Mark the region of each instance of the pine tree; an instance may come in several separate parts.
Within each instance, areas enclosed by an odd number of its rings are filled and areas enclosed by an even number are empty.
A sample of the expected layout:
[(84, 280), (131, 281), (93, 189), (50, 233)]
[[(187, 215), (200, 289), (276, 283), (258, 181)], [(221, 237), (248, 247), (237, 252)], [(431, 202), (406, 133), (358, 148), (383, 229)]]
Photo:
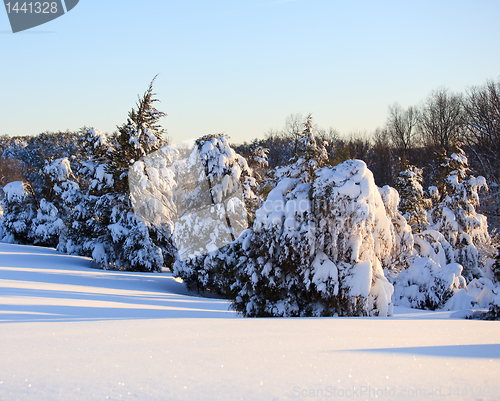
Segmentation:
[(137, 109), (133, 109), (128, 115), (127, 122), (118, 127), (119, 133), (117, 140), (117, 147), (112, 153), (111, 159), (115, 162), (112, 170), (115, 181), (115, 189), (122, 193), (128, 192), (128, 170), (132, 164), (149, 154), (156, 151), (164, 144), (166, 144), (165, 136), (166, 132), (159, 123), (159, 120), (168, 114), (156, 109), (154, 103), (160, 101), (153, 96), (157, 95), (153, 92), (153, 84), (156, 77), (151, 81), (148, 89), (136, 105)]
[(11, 242), (22, 244), (31, 244), (30, 234), (32, 221), (36, 214), (37, 208), (34, 193), (30, 185), (21, 181), (17, 181), (6, 184), (3, 189), (4, 195), (2, 201), (3, 215), (2, 224), (4, 228), (4, 240)]
[(317, 170), (312, 183), (302, 183), (300, 178), (283, 178), (270, 193), (265, 203), (257, 212), (253, 230), (242, 236), (240, 241), (240, 251), (227, 254), (232, 264), (236, 266), (236, 281), (231, 287), (236, 294), (233, 307), (247, 316), (325, 316), (386, 315), (391, 313), (392, 286), (384, 276), (383, 269), (392, 261), (395, 251), (394, 230), (371, 174), (363, 162), (357, 160), (346, 162), (333, 168), (327, 167)]
[(379, 192), (383, 201), (387, 215), (391, 220), (393, 229), (393, 251), (389, 253), (389, 258), (382, 263), (386, 268), (386, 275), (389, 277), (408, 267), (413, 252), (414, 242), (412, 233), (412, 229), (403, 215), (399, 212), (400, 198), (398, 192), (393, 188), (387, 185), (382, 188), (379, 188)]
[(53, 203), (45, 199), (41, 199), (38, 208), (36, 217), (32, 221), (29, 236), (32, 240), (32, 243), (36, 245), (48, 247), (57, 247), (59, 241), (59, 237), (64, 228), (63, 220), (61, 218), (58, 210)]
[(431, 206), (431, 202), (424, 197), (424, 193), (422, 185), (423, 179), (422, 170), (413, 165), (406, 165), (404, 170), (399, 173), (395, 186), (400, 198), (399, 209), (415, 233), (422, 232), (426, 230), (429, 226), (427, 215), (427, 211)]
[(328, 154), (323, 144), (318, 144), (313, 133), (313, 128), (312, 115), (310, 114), (306, 120), (303, 131), (298, 139), (296, 153), (288, 165), (277, 169), (274, 173), (274, 177), (275, 183), (286, 177), (293, 178), (299, 178), (303, 184), (313, 182), (315, 170), (329, 164)]
[(441, 185), (439, 202), (432, 211), (433, 220), (435, 224), (434, 229), (443, 234), (444, 238), (448, 241), (455, 250), (456, 262), (460, 263), (464, 268), (463, 274), (467, 281), (483, 276), (478, 265), (478, 255), (477, 246), (488, 244), (490, 239), (487, 227), (487, 220), (485, 216), (477, 213), (476, 209), (479, 205), (479, 197), (478, 193), (481, 188), (487, 188), (486, 180), (482, 177), (477, 178), (470, 175), (467, 159), (462, 149), (457, 148), (456, 152), (445, 158), (442, 164), (442, 175), (446, 177)]
[(148, 227), (151, 240), (161, 249), (165, 266), (171, 267), (175, 261), (177, 253), (172, 235), (173, 235), (175, 223), (178, 217), (178, 206), (182, 197), (177, 195), (179, 173), (185, 167), (180, 159), (180, 152), (176, 149), (166, 145), (139, 161), (135, 162), (129, 171), (129, 185), (134, 212), (137, 219)]
[(94, 128), (90, 128), (92, 129), (87, 130), (84, 135), (80, 138), (79, 143), (81, 149), (80, 153), (81, 153), (84, 160), (105, 161), (109, 159), (109, 156), (113, 148), (112, 146), (112, 142), (106, 133)]
[[(111, 144), (97, 132), (88, 132), (86, 140), (92, 154), (91, 160), (83, 164), (90, 181), (89, 189), (95, 191), (94, 196), (87, 200), (92, 209), (91, 217), (85, 222), (94, 235), (84, 246), (91, 254), (94, 260), (105, 268), (116, 268), (145, 271), (159, 271), (164, 264), (162, 249), (153, 242), (150, 233), (157, 239), (163, 237), (151, 225), (137, 218), (133, 211), (133, 200), (130, 192), (129, 171), (135, 163), (160, 149), (164, 142), (165, 130), (159, 125), (159, 119), (167, 115), (155, 108), (154, 103), (158, 101), (153, 92), (153, 79), (144, 95), (137, 104), (137, 108), (130, 112), (126, 123), (119, 127), (119, 134), (115, 142)], [(165, 255), (170, 262), (172, 255)]]
[(50, 163), (46, 161), (43, 171), (47, 184), (47, 188), (45, 192), (46, 198), (42, 198), (39, 203), (37, 215), (32, 222), (30, 235), (34, 244), (50, 247), (59, 247), (60, 237), (65, 237), (73, 206), (71, 199), (78, 187), (74, 180), (74, 176), (71, 167), (70, 162), (68, 158), (59, 158)]
[(179, 185), (176, 190), (181, 201), (174, 235), (180, 258), (174, 265), (174, 274), (183, 278), (191, 288), (202, 290), (209, 288), (219, 292), (213, 282), (215, 272), (206, 269), (207, 254), (232, 242), (246, 229), (252, 219), (252, 205), (259, 203), (259, 198), (254, 194), (255, 181), (246, 160), (230, 147), (226, 137), (222, 135), (207, 135), (197, 140), (195, 148), (186, 162), (184, 171), (178, 179)]
[(68, 179), (58, 184), (57, 198), (65, 211), (64, 216), (65, 229), (61, 235), (57, 250), (62, 252), (91, 257), (97, 246), (102, 252), (104, 248), (97, 239), (106, 232), (106, 226), (100, 223), (107, 224), (100, 218), (104, 210), (98, 206), (102, 196), (107, 197), (109, 193), (113, 191), (114, 180), (112, 174), (107, 173), (108, 167), (112, 162), (110, 156), (113, 148), (109, 137), (101, 131), (93, 128), (86, 131), (79, 141), (79, 145), (82, 150), (75, 176), (71, 174)]

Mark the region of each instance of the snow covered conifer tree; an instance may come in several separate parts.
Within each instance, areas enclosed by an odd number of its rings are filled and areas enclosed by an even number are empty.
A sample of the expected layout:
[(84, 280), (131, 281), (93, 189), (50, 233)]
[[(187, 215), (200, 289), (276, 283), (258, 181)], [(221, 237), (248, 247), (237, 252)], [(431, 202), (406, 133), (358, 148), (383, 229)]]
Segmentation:
[(270, 193), (263, 205), (257, 212), (253, 230), (239, 238), (243, 254), (232, 258), (237, 270), (235, 283), (232, 287), (237, 293), (234, 303), (234, 308), (247, 316), (324, 316), (389, 315), (392, 309), (391, 296), (394, 289), (384, 276), (383, 266), (392, 260), (391, 255), (394, 251), (394, 229), (371, 173), (363, 161), (351, 160), (332, 168), (326, 167), (316, 170), (313, 183), (302, 183), (300, 178), (283, 178)]
[(135, 162), (129, 171), (129, 183), (131, 199), (137, 220), (142, 222), (148, 227), (150, 237), (154, 243), (160, 247), (164, 258), (164, 265), (170, 267), (174, 264), (177, 254), (173, 238), (174, 226), (178, 216), (178, 205), (183, 196), (177, 196), (179, 171), (183, 171), (185, 166), (180, 158), (180, 152), (174, 148), (166, 145), (141, 160)]
[(206, 272), (205, 259), (208, 252), (216, 250), (234, 241), (248, 226), (250, 220), (248, 203), (258, 199), (254, 192), (255, 182), (246, 160), (230, 147), (226, 137), (219, 135), (207, 135), (197, 140), (195, 148), (186, 163), (186, 170), (178, 180), (179, 184), (177, 191), (182, 193), (178, 220), (175, 226), (175, 236), (180, 258), (174, 265), (174, 274), (183, 278), (191, 288), (200, 290), (208, 288), (217, 290), (217, 286), (213, 284), (213, 275), (211, 271)]
[(44, 171), (50, 178), (53, 193), (52, 204), (57, 208), (59, 216), (63, 223), (61, 230), (59, 232), (57, 250), (65, 253), (89, 256), (83, 251), (83, 246), (89, 234), (85, 228), (82, 220), (82, 214), (88, 214), (82, 205), (85, 195), (81, 190), (67, 158), (56, 159), (53, 163), (45, 165)]
[(88, 193), (95, 195), (110, 192), (114, 186), (114, 181), (113, 174), (109, 172), (111, 165), (116, 162), (112, 158), (112, 154), (114, 150), (110, 140), (106, 134), (99, 130), (93, 128), (88, 130), (79, 143), (84, 150), (84, 159), (80, 162), (77, 174), (82, 182), (82, 189), (85, 188)]
[(64, 224), (59, 214), (58, 210), (53, 203), (43, 198), (40, 201), (36, 216), (32, 221), (30, 233), (29, 235), (35, 245), (50, 247), (57, 247), (59, 241), (59, 237), (64, 228)]
[(245, 199), (248, 213), (249, 211), (249, 225), (253, 224), (255, 213), (262, 203), (265, 185), (263, 185), (263, 178), (269, 164), (268, 161), (268, 155), (269, 149), (265, 148), (256, 140), (249, 146), (249, 153), (247, 157), (247, 162), (252, 172), (252, 176), (249, 175), (244, 178), (248, 181), (247, 187), (252, 189), (256, 196), (252, 198), (247, 196)]
[(266, 167), (269, 165), (268, 161), (268, 157), (269, 149), (264, 147), (257, 140), (253, 140), (255, 141), (249, 146), (249, 153), (247, 159), (248, 165), (253, 169), (261, 167)]
[(101, 161), (109, 159), (109, 156), (112, 149), (112, 146), (108, 137), (105, 133), (95, 128), (91, 128), (86, 132), (80, 140), (79, 144), (83, 149), (84, 158), (87, 160), (101, 160)]
[(328, 154), (323, 144), (318, 144), (313, 133), (313, 128), (312, 115), (310, 114), (306, 120), (303, 132), (300, 136), (297, 145), (297, 152), (292, 159), (289, 165), (277, 169), (274, 173), (275, 183), (286, 177), (293, 178), (299, 178), (302, 183), (311, 183), (314, 179), (314, 171), (319, 168), (329, 164)]
[(444, 238), (455, 248), (455, 261), (461, 264), (464, 269), (463, 274), (467, 281), (481, 277), (482, 273), (478, 265), (478, 255), (477, 246), (489, 244), (490, 239), (487, 227), (487, 221), (486, 217), (476, 212), (479, 201), (478, 191), (482, 188), (487, 188), (486, 180), (482, 177), (477, 178), (469, 175), (468, 163), (464, 151), (457, 147), (456, 152), (447, 157), (442, 167), (447, 175), (440, 191), (440, 200), (431, 213), (435, 224), (434, 229), (443, 234)]
[[(165, 141), (164, 137), (165, 131), (159, 123), (159, 119), (167, 115), (157, 109), (153, 104), (159, 100), (154, 97), (153, 88), (154, 78), (150, 84), (148, 89), (137, 104), (137, 108), (130, 112), (126, 123), (119, 127), (119, 133), (116, 143), (105, 153), (108, 158), (103, 173), (111, 177), (112, 187), (95, 201), (95, 218), (93, 224), (99, 234), (98, 239), (94, 245), (93, 258), (104, 266), (108, 263), (119, 268), (146, 271), (159, 271), (164, 264), (164, 257), (171, 261), (171, 255), (164, 255), (159, 245), (154, 243), (151, 234), (159, 241), (163, 238), (155, 227), (140, 219), (134, 214), (129, 182), (129, 170), (138, 162), (146, 156), (159, 150)], [(162, 248), (174, 250), (166, 246)]]
[(427, 209), (430, 209), (431, 205), (431, 201), (424, 197), (424, 193), (422, 185), (423, 179), (422, 174), (422, 170), (415, 166), (409, 165), (399, 173), (395, 186), (400, 198), (399, 209), (414, 232), (420, 232), (424, 231), (430, 226), (427, 217)]
[(389, 252), (388, 259), (383, 264), (391, 273), (387, 272), (388, 276), (391, 274), (397, 273), (409, 266), (410, 258), (413, 253), (414, 242), (411, 227), (403, 215), (398, 211), (399, 201), (400, 199), (397, 190), (386, 185), (382, 188), (378, 188), (386, 210), (387, 216), (391, 219), (394, 230), (393, 237), (393, 252)]
[(65, 229), (60, 238), (58, 249), (62, 252), (91, 257), (97, 246), (100, 250), (99, 254), (103, 253), (104, 247), (97, 239), (107, 232), (105, 219), (101, 218), (106, 211), (103, 205), (109, 205), (102, 197), (109, 198), (109, 193), (113, 191), (114, 180), (112, 174), (107, 172), (108, 165), (112, 163), (110, 158), (112, 147), (109, 137), (101, 131), (93, 128), (87, 131), (80, 140), (79, 145), (82, 150), (75, 179), (68, 179), (58, 185), (59, 189), (57, 196), (64, 210), (70, 210), (70, 213), (64, 213)]
[(36, 203), (33, 190), (29, 184), (21, 181), (16, 181), (6, 184), (3, 189), (4, 195), (2, 202), (3, 214), (2, 224), (4, 228), (4, 240), (12, 243), (31, 244), (30, 232), (32, 220), (36, 215)]
[(156, 109), (154, 103), (160, 101), (154, 97), (153, 84), (156, 77), (151, 82), (148, 89), (137, 104), (137, 110), (133, 109), (128, 115), (127, 122), (117, 129), (119, 129), (118, 143), (116, 148), (112, 154), (112, 159), (115, 165), (113, 173), (115, 181), (115, 187), (122, 193), (126, 193), (128, 189), (127, 173), (130, 166), (136, 161), (149, 154), (158, 150), (162, 145), (166, 144), (165, 137), (166, 132), (159, 123), (159, 120), (168, 114)]
[(485, 257), (479, 258), (478, 249), (483, 251), (491, 246), (485, 217), (475, 211), (479, 203), (478, 190), (487, 184), (482, 176), (477, 178), (469, 175), (466, 156), (461, 149), (457, 148), (455, 153), (448, 157), (443, 151), (441, 158), (441, 170), (439, 174), (443, 179), (438, 182), (439, 190), (434, 190), (433, 200), (436, 204), (431, 212), (432, 222), (428, 229), (414, 234), (415, 253), (409, 267), (400, 273), (394, 280), (394, 302), (398, 305), (430, 309), (440, 308), (455, 302), (450, 298), (459, 293), (463, 295), (468, 282), (484, 276), (480, 264), (486, 261)]
[[(128, 175), (133, 165), (147, 155), (158, 150), (164, 142), (165, 131), (159, 123), (159, 119), (167, 115), (157, 109), (154, 105), (158, 100), (153, 92), (153, 79), (144, 95), (128, 115), (127, 122), (118, 127), (119, 135), (113, 143), (97, 129), (88, 131), (84, 140), (90, 159), (82, 163), (81, 172), (88, 178), (88, 193), (78, 207), (80, 219), (84, 219), (86, 228), (92, 232), (91, 237), (85, 242), (84, 247), (101, 266), (133, 270), (150, 271), (160, 270), (164, 263), (161, 249), (153, 240), (150, 234), (155, 228), (138, 219), (133, 210)], [(91, 208), (91, 214), (87, 213), (87, 208)], [(156, 239), (161, 237), (155, 232)]]
[[(68, 158), (61, 158), (45, 165), (43, 171), (47, 179), (47, 187), (48, 185), (47, 198), (40, 199), (37, 215), (32, 222), (30, 235), (33, 239), (33, 243), (43, 246), (54, 247), (58, 247), (60, 236), (68, 230), (63, 221), (67, 222), (72, 210), (72, 202), (71, 198), (79, 186), (74, 182), (74, 178)], [(67, 207), (62, 206), (66, 204)]]
[(130, 193), (123, 194), (114, 192), (109, 192), (98, 196), (91, 196), (88, 200), (93, 208), (92, 217), (86, 221), (92, 232), (92, 238), (87, 241), (85, 245), (95, 262), (105, 268), (114, 268), (139, 271), (159, 271), (164, 264), (161, 250), (159, 246), (154, 244), (149, 234), (149, 230), (143, 221), (138, 221), (132, 207)]

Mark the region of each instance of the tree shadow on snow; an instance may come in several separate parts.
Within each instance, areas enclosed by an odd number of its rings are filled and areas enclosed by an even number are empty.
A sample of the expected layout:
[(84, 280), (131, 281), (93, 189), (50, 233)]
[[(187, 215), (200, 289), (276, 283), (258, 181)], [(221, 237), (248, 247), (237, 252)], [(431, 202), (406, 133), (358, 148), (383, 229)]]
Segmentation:
[(235, 312), (229, 311), (229, 302), (221, 299), (207, 299), (188, 291), (184, 284), (177, 282), (170, 273), (144, 273), (90, 269), (90, 259), (60, 254), (54, 250), (42, 248), (1, 244), (0, 255), (0, 323), (19, 322), (33, 322), (132, 319), (191, 318), (224, 318), (238, 316)]
[(403, 354), (426, 356), (441, 357), (472, 358), (500, 359), (500, 344), (469, 344), (467, 345), (452, 345), (430, 346), (405, 347), (399, 348), (382, 348), (350, 350), (348, 351), (374, 353)]

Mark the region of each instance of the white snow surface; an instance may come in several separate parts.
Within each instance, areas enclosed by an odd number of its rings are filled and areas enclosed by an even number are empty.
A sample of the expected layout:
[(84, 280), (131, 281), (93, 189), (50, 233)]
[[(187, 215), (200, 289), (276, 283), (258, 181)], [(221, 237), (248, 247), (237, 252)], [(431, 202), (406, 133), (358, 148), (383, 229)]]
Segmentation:
[(7, 184), (3, 187), (3, 193), (4, 191), (6, 197), (9, 202), (14, 201), (18, 199), (19, 199), (23, 200), (26, 194), (25, 184), (21, 181), (15, 181)]
[[(468, 391), (467, 399), (498, 399), (500, 364), (500, 322), (461, 319), (463, 312), (433, 312), (396, 308), (391, 318), (303, 318), (245, 319), (230, 311), (228, 301), (211, 298), (203, 298), (189, 292), (168, 273), (141, 273), (99, 270), (90, 267), (90, 259), (60, 254), (52, 249), (0, 243), (0, 400), (266, 400), (351, 398), (358, 399), (435, 399), (458, 399), (454, 391)], [(331, 266), (317, 262), (318, 275), (336, 275)]]

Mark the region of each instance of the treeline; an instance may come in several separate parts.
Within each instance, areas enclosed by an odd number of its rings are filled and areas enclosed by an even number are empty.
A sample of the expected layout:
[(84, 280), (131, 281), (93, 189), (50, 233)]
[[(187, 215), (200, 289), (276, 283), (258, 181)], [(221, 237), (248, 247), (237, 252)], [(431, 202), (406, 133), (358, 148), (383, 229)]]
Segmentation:
[[(364, 160), (374, 176), (376, 184), (381, 187), (385, 185), (394, 186), (399, 173), (409, 164), (422, 169), (425, 188), (434, 184), (439, 177), (438, 169), (443, 157), (451, 152), (458, 144), (466, 152), (470, 169), (474, 174), (483, 176), (488, 180), (489, 191), (481, 193), (482, 201), (481, 211), (488, 216), (491, 229), (500, 228), (500, 81), (488, 81), (485, 85), (468, 88), (464, 93), (455, 93), (443, 88), (434, 90), (422, 103), (405, 108), (396, 103), (388, 107), (388, 113), (385, 125), (370, 133), (341, 134), (333, 128), (326, 129), (319, 127), (314, 128), (315, 139), (325, 145), (331, 166), (350, 159)], [(306, 118), (300, 114), (293, 114), (287, 117), (283, 129), (269, 131), (263, 139), (258, 139), (234, 147), (238, 152), (246, 157), (250, 157), (258, 149), (268, 149), (268, 165), (257, 170), (262, 177), (277, 167), (287, 165), (296, 152), (298, 139), (302, 131)]]
[(207, 135), (198, 139), (188, 154), (167, 144), (166, 133), (158, 122), (166, 114), (156, 109), (152, 81), (147, 91), (112, 135), (87, 127), (76, 133), (43, 134), (37, 137), (1, 138), (1, 175), (3, 216), (0, 221), (0, 237), (9, 242), (55, 247), (65, 253), (87, 256), (101, 267), (141, 271), (158, 271), (167, 266), (193, 290), (210, 291), (232, 300), (233, 307), (246, 316), (317, 316), (390, 315), (394, 304), (411, 307), (461, 309), (473, 307), (490, 308), (490, 316), (500, 316), (500, 257), (497, 238), (488, 233), (488, 219), (478, 210), (481, 198), (489, 202), (488, 216), (498, 215), (498, 96), (500, 82), (470, 89), (464, 96), (437, 90), (419, 107), (390, 106), (387, 123), (370, 137), (342, 137), (335, 131), (314, 127), (312, 116), (289, 116), (283, 130), (269, 133), (264, 139), (232, 147), (224, 135)]

